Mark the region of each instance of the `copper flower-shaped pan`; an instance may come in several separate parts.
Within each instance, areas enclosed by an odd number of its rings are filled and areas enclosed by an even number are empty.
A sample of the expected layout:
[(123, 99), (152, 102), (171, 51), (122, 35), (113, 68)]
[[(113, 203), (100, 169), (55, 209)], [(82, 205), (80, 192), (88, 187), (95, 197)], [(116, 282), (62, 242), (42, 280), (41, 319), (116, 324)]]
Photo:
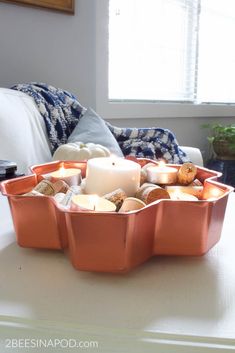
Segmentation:
[[(60, 207), (52, 197), (46, 196), (37, 197), (33, 196), (26, 197), (21, 195), (32, 190), (42, 178), (42, 175), (58, 170), (62, 166), (66, 168), (78, 168), (82, 170), (82, 176), (85, 177), (86, 171), (86, 162), (59, 161), (31, 167), (31, 175), (5, 181), (1, 183), (1, 192), (8, 197), (15, 229), (18, 244), (22, 247), (52, 249), (64, 249), (68, 247), (71, 261), (74, 267), (79, 270), (109, 272), (126, 272), (147, 260), (154, 255), (179, 255), (198, 256), (204, 254), (219, 241), (221, 233), (228, 196), (233, 188), (216, 181), (222, 174), (199, 166), (196, 178), (205, 184), (202, 199), (198, 201), (164, 200), (159, 200), (139, 210), (126, 213), (72, 211)], [(138, 159), (137, 162), (142, 166), (151, 161), (145, 159)], [(172, 165), (178, 169), (180, 165)]]

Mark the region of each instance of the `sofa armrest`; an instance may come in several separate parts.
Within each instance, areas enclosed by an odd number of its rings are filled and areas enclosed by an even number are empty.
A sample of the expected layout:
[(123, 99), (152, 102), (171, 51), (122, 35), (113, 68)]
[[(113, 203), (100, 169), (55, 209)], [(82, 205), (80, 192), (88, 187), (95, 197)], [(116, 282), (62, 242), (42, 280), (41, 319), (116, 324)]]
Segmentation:
[(40, 164), (51, 160), (52, 158), (44, 121), (33, 99), (24, 93), (5, 88), (0, 88), (0, 159), (13, 161), (17, 163), (19, 173), (30, 173), (28, 168), (34, 164)]
[(188, 156), (191, 162), (199, 166), (203, 166), (203, 160), (202, 155), (200, 149), (194, 147), (184, 146), (180, 146), (180, 147)]

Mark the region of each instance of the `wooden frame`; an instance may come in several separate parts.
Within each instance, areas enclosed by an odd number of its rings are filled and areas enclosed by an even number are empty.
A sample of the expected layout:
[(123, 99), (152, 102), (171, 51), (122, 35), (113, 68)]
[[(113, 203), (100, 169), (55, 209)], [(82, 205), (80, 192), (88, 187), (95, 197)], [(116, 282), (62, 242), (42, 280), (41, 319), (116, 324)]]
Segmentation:
[(26, 5), (30, 6), (44, 8), (59, 11), (65, 12), (70, 14), (74, 14), (74, 5), (75, 1), (73, 0), (0, 0), (2, 2), (11, 3), (21, 5)]

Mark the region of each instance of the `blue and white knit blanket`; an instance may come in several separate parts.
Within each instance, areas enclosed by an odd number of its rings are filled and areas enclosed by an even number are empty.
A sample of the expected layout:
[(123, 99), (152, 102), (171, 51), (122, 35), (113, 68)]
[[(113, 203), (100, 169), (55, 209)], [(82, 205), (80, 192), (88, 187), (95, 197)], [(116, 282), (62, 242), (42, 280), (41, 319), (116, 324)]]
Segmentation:
[(69, 136), (77, 124), (79, 119), (82, 115), (83, 111), (85, 110), (71, 93), (44, 83), (39, 83), (34, 82), (27, 84), (17, 84), (10, 88), (26, 93), (31, 96), (34, 100), (40, 112), (44, 119), (50, 143), (52, 153), (56, 150), (59, 145), (66, 143)]
[[(77, 124), (80, 118), (86, 110), (71, 93), (44, 83), (39, 83), (34, 82), (25, 84), (17, 84), (11, 88), (21, 91), (31, 96), (35, 101), (41, 114), (44, 119), (51, 147), (52, 153), (56, 150), (58, 146), (67, 142), (68, 138)], [(124, 155), (128, 155), (153, 159), (163, 158), (170, 163), (180, 164), (189, 161), (184, 152), (180, 149), (177, 141), (173, 133), (169, 129), (155, 128), (119, 128), (106, 123), (113, 135), (117, 140)]]
[(161, 128), (123, 128), (115, 127), (108, 123), (107, 124), (110, 130), (118, 142), (124, 156), (135, 156), (141, 158), (159, 159), (163, 159), (169, 163), (179, 164), (190, 161), (186, 155), (180, 148), (177, 141), (175, 136), (170, 130)]

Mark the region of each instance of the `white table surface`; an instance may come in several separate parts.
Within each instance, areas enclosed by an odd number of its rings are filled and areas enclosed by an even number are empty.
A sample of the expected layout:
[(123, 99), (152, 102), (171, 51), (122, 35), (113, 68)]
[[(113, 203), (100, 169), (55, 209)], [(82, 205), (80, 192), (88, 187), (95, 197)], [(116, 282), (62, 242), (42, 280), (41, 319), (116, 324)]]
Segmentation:
[[(98, 341), (99, 348), (83, 349), (87, 352), (182, 352), (235, 352), (235, 194), (230, 195), (220, 242), (203, 257), (156, 257), (129, 273), (124, 275), (93, 273), (76, 271), (72, 266), (67, 256), (63, 252), (27, 249), (20, 248), (16, 243), (7, 198), (0, 196), (0, 352), (54, 351), (50, 348), (32, 349), (15, 348), (11, 350), (5, 346), (8, 338), (41, 339), (69, 338), (90, 341)], [(72, 352), (78, 350), (66, 348), (60, 351)]]

